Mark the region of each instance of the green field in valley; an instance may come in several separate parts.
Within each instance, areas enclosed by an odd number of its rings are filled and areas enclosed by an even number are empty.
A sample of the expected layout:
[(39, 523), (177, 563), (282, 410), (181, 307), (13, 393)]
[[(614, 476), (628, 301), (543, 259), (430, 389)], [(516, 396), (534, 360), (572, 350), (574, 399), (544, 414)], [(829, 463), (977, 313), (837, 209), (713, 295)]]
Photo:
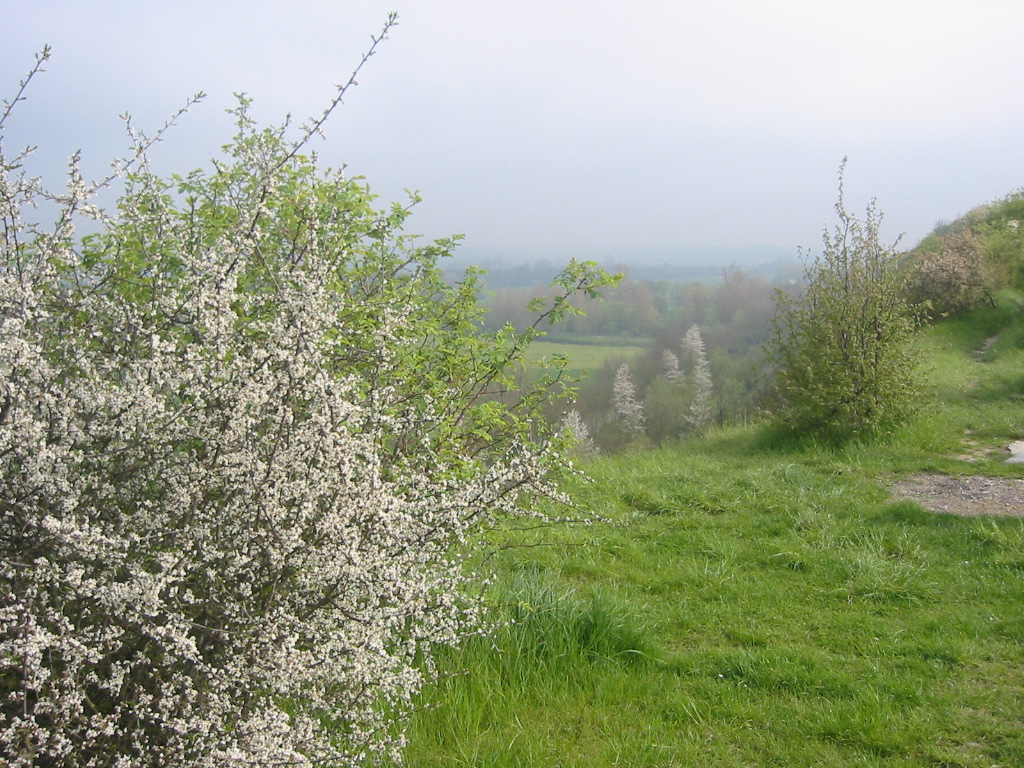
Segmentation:
[(551, 341), (539, 340), (531, 343), (529, 357), (534, 360), (552, 357), (556, 355), (565, 355), (569, 361), (568, 368), (570, 372), (580, 374), (598, 369), (609, 359), (629, 359), (643, 352), (646, 347), (638, 345), (595, 343), (573, 343), (562, 341)]

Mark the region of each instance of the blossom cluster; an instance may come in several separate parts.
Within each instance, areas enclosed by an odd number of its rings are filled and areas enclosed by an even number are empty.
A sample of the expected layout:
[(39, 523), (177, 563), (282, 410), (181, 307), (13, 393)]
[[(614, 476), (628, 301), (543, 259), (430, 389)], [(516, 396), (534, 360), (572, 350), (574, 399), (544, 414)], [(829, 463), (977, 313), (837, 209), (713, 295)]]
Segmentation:
[(598, 449), (593, 440), (588, 426), (577, 409), (572, 409), (562, 418), (562, 425), (571, 441), (573, 450), (581, 456), (591, 456), (597, 453)]
[[(556, 492), (549, 478), (561, 460), (529, 413), (538, 394), (514, 396), (506, 389), (523, 346), (514, 338), (481, 336), (473, 283), (446, 287), (435, 264), (452, 243), (415, 248), (399, 233), (406, 210), (376, 211), (364, 186), (320, 169), (277, 131), (257, 129), (244, 102), (237, 112), (239, 134), (213, 172), (166, 180), (149, 173), (141, 138), (114, 217), (90, 206), (91, 193), (73, 166), (67, 191), (50, 195), (0, 151), (0, 249), (0, 750), (10, 766), (108, 766), (353, 765), (401, 754), (403, 717), (430, 667), (430, 652), (478, 627), (479, 610), (465, 588), (464, 558), (481, 526), (503, 515), (527, 515), (527, 501)], [(44, 199), (58, 208), (52, 230), (25, 220), (25, 212)], [(99, 230), (80, 238), (74, 225), (85, 213)]]

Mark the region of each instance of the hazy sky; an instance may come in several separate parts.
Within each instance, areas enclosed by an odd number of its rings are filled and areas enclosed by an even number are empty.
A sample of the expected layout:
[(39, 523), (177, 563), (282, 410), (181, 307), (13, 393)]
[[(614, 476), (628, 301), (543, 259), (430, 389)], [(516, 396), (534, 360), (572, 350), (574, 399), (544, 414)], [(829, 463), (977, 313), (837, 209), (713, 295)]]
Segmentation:
[(231, 135), (227, 110), (237, 90), (252, 95), (261, 121), (319, 114), (393, 9), (400, 22), (361, 75), (316, 150), (333, 165), (346, 164), (387, 200), (401, 198), (403, 188), (419, 189), (424, 198), (408, 228), (430, 236), (465, 233), (467, 249), (519, 256), (606, 256), (648, 249), (760, 245), (795, 249), (818, 246), (822, 226), (832, 221), (838, 163), (847, 155), (847, 206), (860, 211), (872, 196), (886, 215), (886, 235), (912, 245), (937, 222), (1024, 187), (1024, 4), (1018, 0), (514, 0), (161, 0), (3, 0), (4, 41), (0, 49), (0, 93), (10, 98), (35, 51), (52, 44), (53, 58), (12, 119), (6, 145), (39, 144), (38, 169), (52, 174), (73, 150), (81, 147), (94, 177), (126, 146), (118, 114), (128, 111), (143, 128), (154, 129), (196, 90), (209, 94), (155, 153), (162, 169), (180, 171), (203, 165)]

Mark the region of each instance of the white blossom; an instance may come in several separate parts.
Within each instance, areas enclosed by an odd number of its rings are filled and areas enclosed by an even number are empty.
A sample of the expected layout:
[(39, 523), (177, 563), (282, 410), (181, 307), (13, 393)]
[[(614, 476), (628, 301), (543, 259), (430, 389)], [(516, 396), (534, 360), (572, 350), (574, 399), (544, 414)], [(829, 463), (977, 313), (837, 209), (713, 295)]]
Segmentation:
[(642, 403), (637, 399), (635, 387), (630, 374), (629, 364), (624, 363), (617, 369), (613, 384), (612, 403), (614, 412), (628, 433), (637, 437), (643, 435), (645, 430), (645, 420)]
[(662, 351), (662, 363), (665, 370), (666, 379), (671, 383), (676, 384), (682, 384), (685, 379), (685, 375), (680, 369), (680, 365), (678, 356), (670, 350), (666, 349)]
[(698, 327), (694, 325), (689, 328), (682, 343), (683, 358), (691, 368), (694, 393), (687, 416), (687, 421), (693, 429), (699, 430), (710, 423), (713, 413), (713, 384), (710, 366), (707, 360), (704, 343)]
[(575, 449), (578, 453), (587, 456), (597, 453), (598, 449), (591, 436), (590, 430), (579, 411), (574, 409), (566, 414), (562, 421), (563, 428), (568, 432), (574, 443)]
[[(454, 642), (479, 625), (479, 606), (466, 594), (463, 560), (477, 530), (497, 516), (531, 514), (523, 503), (557, 494), (548, 477), (561, 463), (544, 439), (530, 439), (532, 424), (483, 397), (503, 377), (508, 358), (473, 354), (472, 305), (443, 287), (429, 252), (410, 251), (386, 215), (372, 211), (364, 188), (319, 170), (275, 133), (255, 129), (244, 106), (237, 111), (241, 132), (213, 173), (191, 177), (175, 189), (149, 172), (142, 143), (133, 162), (116, 165), (126, 184), (115, 217), (93, 207), (74, 160), (66, 193), (50, 195), (1, 156), (0, 195), (0, 538), (0, 751), (9, 767), (355, 765), (400, 753), (403, 715), (430, 668), (431, 649)], [(26, 220), (25, 211), (45, 199), (57, 206), (57, 224), (49, 230)], [(73, 223), (84, 216), (101, 229), (90, 240), (76, 242)]]

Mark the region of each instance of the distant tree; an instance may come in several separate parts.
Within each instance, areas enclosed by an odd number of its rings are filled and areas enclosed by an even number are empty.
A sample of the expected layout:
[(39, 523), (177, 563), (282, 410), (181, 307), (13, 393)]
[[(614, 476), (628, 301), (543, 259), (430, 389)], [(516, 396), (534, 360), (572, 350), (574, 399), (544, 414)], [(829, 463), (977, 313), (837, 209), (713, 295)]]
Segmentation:
[(635, 438), (643, 436), (645, 429), (645, 417), (642, 403), (637, 399), (635, 386), (630, 373), (630, 366), (624, 362), (618, 368), (614, 379), (612, 404), (615, 415), (628, 434)]
[(680, 365), (678, 356), (670, 350), (666, 349), (662, 351), (662, 359), (664, 367), (664, 374), (669, 383), (678, 384), (682, 383), (685, 378), (684, 374), (680, 369)]
[(711, 421), (713, 414), (713, 385), (710, 367), (706, 356), (704, 343), (698, 327), (693, 325), (687, 332), (682, 344), (683, 358), (691, 368), (691, 377), (693, 393), (687, 417), (688, 425), (692, 431), (700, 431)]
[(752, 275), (737, 267), (731, 267), (723, 270), (723, 281), (713, 290), (715, 326), (713, 335), (704, 334), (705, 342), (713, 338), (716, 346), (725, 345), (734, 350), (738, 350), (750, 345), (761, 345), (768, 337), (774, 310), (774, 289), (761, 276)]
[(578, 410), (573, 409), (566, 414), (561, 424), (568, 434), (572, 444), (572, 448), (581, 456), (591, 456), (599, 451), (593, 440), (589, 428)]
[(899, 422), (908, 415), (918, 391), (914, 355), (911, 346), (917, 324), (916, 314), (904, 298), (905, 272), (899, 269), (897, 247), (881, 245), (879, 228), (882, 217), (872, 200), (862, 220), (847, 213), (843, 197), (844, 160), (839, 173), (838, 225), (823, 234), (823, 252), (805, 263), (806, 290), (795, 299), (779, 290), (771, 350), (777, 369), (777, 394), (781, 405), (779, 416), (787, 428), (801, 434), (813, 434), (837, 441), (883, 429)]
[(750, 405), (750, 397), (741, 381), (730, 376), (719, 380), (714, 399), (717, 423), (724, 424), (729, 421), (736, 420), (741, 416), (745, 419)]
[(686, 416), (689, 403), (687, 382), (682, 377), (672, 382), (665, 376), (659, 376), (649, 382), (645, 390), (644, 409), (646, 428), (646, 435), (654, 444), (660, 444), (666, 441), (677, 440), (684, 434), (687, 428)]

